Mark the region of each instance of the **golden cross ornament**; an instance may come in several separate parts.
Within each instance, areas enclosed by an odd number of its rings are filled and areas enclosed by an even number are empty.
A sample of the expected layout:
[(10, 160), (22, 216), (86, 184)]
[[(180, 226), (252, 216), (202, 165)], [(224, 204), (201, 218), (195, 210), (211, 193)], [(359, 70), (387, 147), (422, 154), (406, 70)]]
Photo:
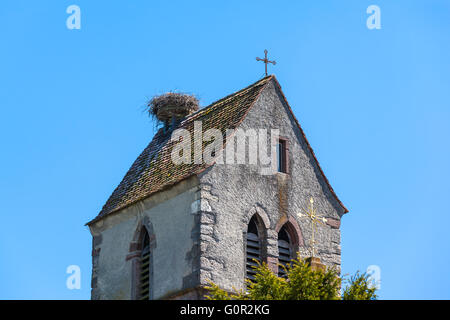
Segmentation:
[(297, 215), (301, 218), (304, 217), (308, 217), (311, 221), (311, 239), (310, 243), (311, 249), (311, 257), (315, 257), (314, 256), (316, 252), (315, 245), (316, 244), (314, 234), (315, 236), (315, 232), (317, 229), (317, 225), (318, 223), (323, 225), (327, 222), (326, 218), (318, 216), (314, 207), (314, 201), (312, 197), (311, 196), (310, 201), (309, 208), (306, 209), (304, 213), (300, 213)]

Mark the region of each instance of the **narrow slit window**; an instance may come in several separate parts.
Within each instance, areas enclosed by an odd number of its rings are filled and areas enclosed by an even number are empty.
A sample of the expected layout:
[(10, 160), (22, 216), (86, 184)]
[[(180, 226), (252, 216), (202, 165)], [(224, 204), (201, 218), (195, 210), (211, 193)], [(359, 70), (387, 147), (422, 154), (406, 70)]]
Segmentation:
[(146, 231), (143, 240), (143, 245), (141, 255), (141, 259), (140, 264), (141, 262), (140, 275), (140, 300), (149, 300), (150, 286), (150, 244), (149, 237)]
[(283, 226), (278, 235), (278, 248), (279, 254), (278, 261), (280, 265), (278, 269), (278, 276), (283, 277), (287, 277), (285, 269), (281, 266), (287, 267), (290, 263), (292, 256), (291, 243), (289, 235), (285, 227)]
[(250, 221), (248, 228), (247, 234), (246, 257), (246, 275), (247, 279), (253, 280), (256, 273), (255, 269), (253, 267), (258, 266), (256, 261), (261, 262), (261, 242), (259, 236), (255, 216)]
[(287, 141), (283, 139), (279, 139), (281, 140), (278, 140), (277, 149), (277, 168), (278, 172), (285, 173), (287, 173)]

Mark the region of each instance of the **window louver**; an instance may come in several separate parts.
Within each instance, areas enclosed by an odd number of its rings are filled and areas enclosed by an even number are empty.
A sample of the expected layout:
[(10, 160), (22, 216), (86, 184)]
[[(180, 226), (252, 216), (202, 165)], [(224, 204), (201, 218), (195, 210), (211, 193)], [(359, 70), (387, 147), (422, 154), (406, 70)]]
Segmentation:
[(253, 267), (257, 266), (257, 262), (254, 260), (260, 261), (260, 243), (259, 239), (257, 235), (253, 233), (248, 233), (247, 236), (247, 260), (246, 264), (247, 272), (247, 278), (251, 280), (254, 280), (254, 276), (256, 273), (254, 268)]
[[(278, 263), (281, 265), (285, 266), (285, 267), (290, 264), (290, 260), (292, 259), (289, 237), (284, 227), (280, 231), (278, 238), (278, 252), (279, 250)], [(278, 276), (282, 277), (286, 277), (286, 273), (285, 269), (281, 266), (279, 266), (278, 271)]]
[(150, 249), (148, 241), (148, 236), (146, 233), (146, 236), (144, 240), (144, 247), (142, 251), (141, 257), (141, 261), (140, 288), (140, 299), (143, 300), (148, 300), (149, 298), (150, 272)]
[(258, 265), (256, 261), (261, 262), (261, 246), (257, 228), (256, 223), (254, 218), (252, 218), (249, 224), (247, 233), (246, 258), (246, 275), (248, 279), (253, 280), (256, 273), (254, 267)]
[[(279, 264), (280, 264), (286, 267), (290, 262), (291, 258), (290, 252), (289, 243), (283, 240), (279, 240), (278, 242), (279, 258)], [(279, 269), (278, 274), (281, 278), (286, 276), (286, 272), (283, 267), (280, 266)]]

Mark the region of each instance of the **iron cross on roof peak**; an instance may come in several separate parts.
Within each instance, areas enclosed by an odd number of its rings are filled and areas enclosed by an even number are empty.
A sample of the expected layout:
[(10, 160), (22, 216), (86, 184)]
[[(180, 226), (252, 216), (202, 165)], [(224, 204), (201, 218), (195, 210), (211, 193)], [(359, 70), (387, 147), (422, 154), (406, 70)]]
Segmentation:
[(276, 61), (272, 61), (268, 60), (267, 55), (268, 51), (264, 49), (265, 57), (266, 58), (262, 59), (258, 57), (255, 59), (258, 61), (263, 61), (265, 64), (265, 73), (266, 77), (268, 75), (267, 70), (267, 64), (269, 63), (273, 63), (271, 64), (276, 65)]

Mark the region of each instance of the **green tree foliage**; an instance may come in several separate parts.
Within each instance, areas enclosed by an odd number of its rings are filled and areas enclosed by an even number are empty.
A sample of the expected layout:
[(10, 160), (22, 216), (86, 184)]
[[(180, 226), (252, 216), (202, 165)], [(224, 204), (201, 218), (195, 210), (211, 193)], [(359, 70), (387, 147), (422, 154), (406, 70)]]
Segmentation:
[(376, 292), (376, 288), (369, 285), (370, 282), (367, 274), (361, 274), (358, 272), (350, 278), (349, 285), (345, 289), (343, 293), (343, 300), (376, 300), (377, 297)]
[(350, 279), (349, 285), (344, 291), (344, 295), (340, 297), (341, 280), (336, 270), (332, 268), (327, 268), (323, 270), (313, 270), (307, 262), (299, 258), (300, 259), (292, 260), (291, 265), (286, 267), (286, 278), (279, 277), (272, 272), (265, 263), (259, 264), (255, 267), (256, 273), (254, 281), (246, 280), (247, 284), (247, 290), (235, 291), (230, 293), (220, 288), (211, 281), (206, 298), (210, 300), (337, 300), (341, 299), (348, 300), (372, 300), (376, 299), (375, 288), (370, 288), (368, 279), (368, 275), (358, 273)]

